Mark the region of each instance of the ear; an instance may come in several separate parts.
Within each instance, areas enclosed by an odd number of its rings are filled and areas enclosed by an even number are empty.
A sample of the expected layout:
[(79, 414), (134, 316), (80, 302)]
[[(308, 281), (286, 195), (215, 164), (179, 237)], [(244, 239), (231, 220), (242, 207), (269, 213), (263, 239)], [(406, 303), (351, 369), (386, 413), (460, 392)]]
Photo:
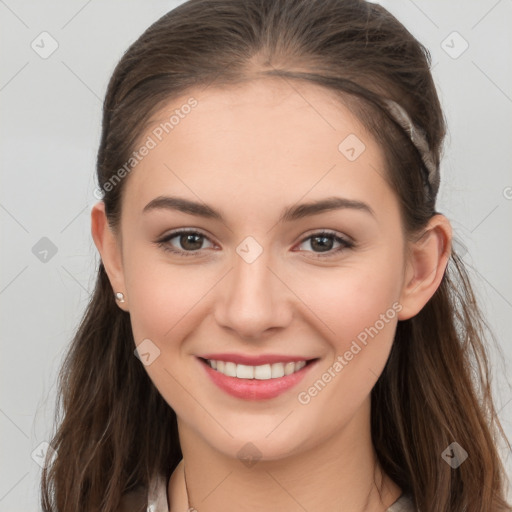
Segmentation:
[(417, 240), (410, 242), (407, 251), (405, 278), (400, 298), (402, 309), (398, 316), (398, 320), (406, 320), (416, 315), (424, 306), (433, 295), (439, 286), (443, 277), (451, 252), (452, 230), (450, 223), (445, 216), (438, 214), (431, 218), (425, 229)]
[(99, 252), (108, 277), (113, 289), (112, 293), (122, 292), (124, 296), (124, 302), (116, 301), (119, 307), (125, 311), (128, 311), (128, 299), (126, 291), (122, 259), (121, 242), (120, 237), (113, 232), (108, 222), (105, 210), (105, 205), (102, 200), (93, 206), (91, 213), (91, 231), (94, 242)]

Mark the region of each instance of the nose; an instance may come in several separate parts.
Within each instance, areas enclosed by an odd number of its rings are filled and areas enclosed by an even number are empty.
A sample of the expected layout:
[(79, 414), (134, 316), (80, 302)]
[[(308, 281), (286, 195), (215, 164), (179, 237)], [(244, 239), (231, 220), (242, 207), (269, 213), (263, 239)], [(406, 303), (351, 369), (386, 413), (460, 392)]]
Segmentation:
[(249, 263), (235, 253), (233, 267), (224, 279), (218, 291), (220, 295), (216, 299), (215, 319), (222, 328), (232, 331), (238, 338), (256, 341), (277, 330), (286, 327), (290, 323), (292, 316), (292, 301), (293, 295), (275, 270), (265, 250), (254, 262)]

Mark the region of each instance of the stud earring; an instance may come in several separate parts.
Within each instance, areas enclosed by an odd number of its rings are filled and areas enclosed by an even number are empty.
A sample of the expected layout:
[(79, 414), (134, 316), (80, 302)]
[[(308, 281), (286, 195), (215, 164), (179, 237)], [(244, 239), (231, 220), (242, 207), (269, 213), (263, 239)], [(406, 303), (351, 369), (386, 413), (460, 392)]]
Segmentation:
[(115, 295), (115, 297), (118, 301), (122, 303), (125, 302), (124, 295), (122, 292), (117, 292)]

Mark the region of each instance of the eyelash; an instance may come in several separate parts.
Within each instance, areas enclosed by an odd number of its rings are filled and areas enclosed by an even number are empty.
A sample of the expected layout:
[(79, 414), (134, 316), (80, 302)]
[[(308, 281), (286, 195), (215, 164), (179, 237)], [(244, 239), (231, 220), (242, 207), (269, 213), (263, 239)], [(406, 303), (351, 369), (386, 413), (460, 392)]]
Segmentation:
[[(356, 244), (338, 235), (334, 232), (324, 230), (313, 234), (303, 239), (299, 244), (300, 245), (309, 240), (314, 238), (329, 237), (340, 244), (340, 247), (326, 252), (325, 254), (321, 253), (314, 253), (316, 258), (326, 258), (338, 254), (340, 251), (353, 248)], [(164, 250), (175, 254), (188, 257), (191, 256), (197, 256), (201, 250), (187, 251), (178, 250), (169, 245), (170, 240), (182, 235), (192, 234), (201, 236), (211, 242), (207, 236), (200, 232), (195, 230), (178, 230), (167, 235), (163, 238), (154, 242)]]

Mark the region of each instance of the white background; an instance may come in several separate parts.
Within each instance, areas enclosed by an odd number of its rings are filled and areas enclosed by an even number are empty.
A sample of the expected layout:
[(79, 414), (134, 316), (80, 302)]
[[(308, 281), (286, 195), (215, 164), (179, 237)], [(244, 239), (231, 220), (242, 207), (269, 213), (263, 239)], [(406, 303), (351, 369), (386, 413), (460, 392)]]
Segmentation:
[[(1, 332), (0, 384), (0, 511), (38, 510), (40, 468), (30, 455), (40, 443), (48, 440), (52, 425), (56, 377), (63, 356), (89, 298), (98, 259), (90, 234), (89, 213), (93, 202), (95, 158), (99, 140), (102, 101), (112, 70), (126, 48), (155, 20), (181, 2), (109, 0), (34, 2), (15, 0), (0, 0), (0, 30), (1, 172), (0, 205), (1, 240), (0, 309)], [(491, 350), (497, 409), (508, 435), (512, 440), (512, 390), (505, 377), (512, 358), (512, 344), (509, 333), (512, 310), (512, 170), (512, 0), (471, 0), (396, 0), (382, 2), (431, 52), (435, 80), (448, 123), (438, 209), (450, 218), (456, 234), (469, 250), (463, 259), (471, 266), (480, 300), (505, 357)], [(41, 46), (39, 35), (46, 30), (58, 44), (57, 50), (45, 60), (30, 47), (33, 41)], [(31, 250), (42, 237), (50, 238), (58, 252), (44, 263)], [(505, 452), (509, 474), (512, 467), (512, 456)], [(464, 40), (469, 46), (465, 52), (453, 59), (464, 47)], [(44, 48), (51, 48), (48, 37)]]

